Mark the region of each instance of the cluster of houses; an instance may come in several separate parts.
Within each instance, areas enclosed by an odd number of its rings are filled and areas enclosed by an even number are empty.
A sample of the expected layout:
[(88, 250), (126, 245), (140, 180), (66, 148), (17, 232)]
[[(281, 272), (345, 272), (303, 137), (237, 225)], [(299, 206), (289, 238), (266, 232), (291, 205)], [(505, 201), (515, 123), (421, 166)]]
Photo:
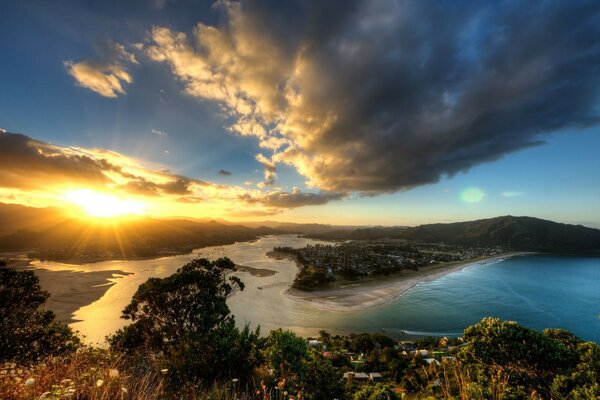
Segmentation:
[(277, 248), (275, 250), (293, 254), (305, 270), (321, 273), (334, 278), (338, 275), (347, 276), (366, 276), (377, 275), (405, 269), (414, 269), (423, 266), (445, 262), (467, 260), (481, 257), (498, 255), (507, 251), (500, 246), (482, 247), (468, 247), (439, 244), (409, 244), (405, 242), (389, 240), (379, 240), (377, 241), (361, 241), (349, 242), (337, 245), (309, 245), (303, 248), (295, 249), (287, 247)]
[[(441, 364), (439, 360), (452, 359), (453, 357), (447, 356), (445, 351), (433, 351), (422, 349), (418, 349), (414, 342), (406, 341), (401, 341), (393, 348), (406, 357), (420, 357), (429, 365), (434, 364), (439, 366)], [(349, 383), (356, 382), (379, 382), (383, 380), (383, 375), (379, 372), (374, 371), (368, 372), (360, 372), (350, 371), (343, 374), (343, 380)], [(363, 353), (358, 354), (348, 351), (341, 352), (350, 358), (352, 366), (358, 369), (366, 363), (367, 359)], [(331, 357), (334, 354), (326, 348), (328, 347), (321, 341), (313, 339), (308, 339), (308, 347), (322, 351), (322, 355), (327, 358)]]

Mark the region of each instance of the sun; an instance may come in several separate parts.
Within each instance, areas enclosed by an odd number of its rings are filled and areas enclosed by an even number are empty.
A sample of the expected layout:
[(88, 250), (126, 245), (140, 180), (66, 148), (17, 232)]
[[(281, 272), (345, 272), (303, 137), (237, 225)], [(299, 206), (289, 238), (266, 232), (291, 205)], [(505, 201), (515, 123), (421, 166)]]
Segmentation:
[(70, 190), (65, 193), (65, 199), (70, 202), (82, 208), (89, 216), (99, 218), (111, 218), (132, 215), (143, 215), (145, 211), (145, 206), (143, 202), (126, 199), (122, 199), (110, 194), (100, 193), (90, 189), (77, 189), (75, 190)]

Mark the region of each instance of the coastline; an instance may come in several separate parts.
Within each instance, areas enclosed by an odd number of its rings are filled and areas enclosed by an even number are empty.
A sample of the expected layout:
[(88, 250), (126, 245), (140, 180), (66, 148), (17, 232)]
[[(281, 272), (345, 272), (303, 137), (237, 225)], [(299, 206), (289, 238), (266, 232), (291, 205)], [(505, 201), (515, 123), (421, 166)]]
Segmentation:
[(292, 300), (325, 310), (341, 312), (361, 311), (388, 303), (401, 296), (414, 287), (422, 283), (433, 281), (451, 273), (456, 272), (468, 267), (476, 265), (485, 265), (497, 261), (520, 256), (535, 254), (531, 252), (513, 252), (495, 256), (442, 264), (423, 268), (417, 271), (403, 272), (392, 276), (360, 281), (343, 285), (335, 288), (306, 292), (291, 288), (284, 291), (285, 296)]
[(42, 290), (49, 292), (50, 296), (42, 307), (54, 312), (57, 321), (69, 324), (79, 321), (72, 317), (77, 310), (98, 300), (115, 284), (115, 280), (132, 273), (115, 270), (86, 272), (73, 270), (51, 270), (37, 267), (31, 264), (31, 259), (13, 261), (9, 266), (18, 270), (26, 270), (34, 272), (39, 279)]

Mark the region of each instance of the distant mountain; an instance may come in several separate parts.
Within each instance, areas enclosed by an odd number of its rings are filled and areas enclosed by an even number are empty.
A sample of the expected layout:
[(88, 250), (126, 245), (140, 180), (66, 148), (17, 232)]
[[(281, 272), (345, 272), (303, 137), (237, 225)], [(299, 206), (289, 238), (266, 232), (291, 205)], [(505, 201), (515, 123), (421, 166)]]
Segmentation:
[(301, 224), (266, 221), (250, 223), (246, 226), (225, 221), (204, 220), (200, 221), (182, 219), (166, 220), (146, 217), (132, 218), (114, 225), (109, 221), (97, 221), (73, 218), (57, 208), (36, 208), (0, 203), (0, 251), (33, 251), (36, 256), (49, 259), (78, 260), (147, 257), (185, 253), (200, 247), (229, 244), (239, 241), (249, 241), (268, 234), (297, 233), (307, 234), (313, 238), (327, 240), (369, 240), (387, 238), (408, 240), (417, 242), (442, 243), (471, 246), (502, 246), (517, 250), (574, 253), (600, 254), (600, 230), (577, 225), (563, 224), (535, 218), (506, 216), (467, 222), (422, 225), (415, 227), (355, 227), (318, 224)]
[(518, 250), (576, 253), (600, 253), (600, 230), (589, 228), (579, 225), (570, 225), (529, 217), (502, 216), (495, 218), (467, 222), (423, 225), (405, 230), (399, 237), (415, 241), (428, 242), (442, 242), (452, 244), (479, 246), (487, 246), (502, 245)]
[(354, 226), (333, 225), (310, 223), (295, 223), (271, 221), (256, 221), (252, 222), (244, 222), (243, 225), (250, 227), (268, 227), (283, 232), (304, 234), (309, 235), (313, 235), (326, 234), (334, 231), (345, 232), (352, 231), (357, 229), (360, 227)]
[(379, 227), (372, 227), (353, 229), (345, 229), (343, 230), (339, 229), (327, 232), (319, 233), (310, 235), (311, 238), (326, 240), (368, 240), (384, 238), (398, 238), (406, 230), (410, 227), (399, 226), (395, 227)]
[(56, 209), (48, 208), (42, 209), (4, 204), (0, 203), (0, 252), (30, 250), (38, 257), (56, 260), (80, 260), (149, 257), (184, 253), (200, 247), (229, 244), (239, 241), (250, 241), (264, 235), (282, 233), (274, 229), (266, 227), (252, 228), (239, 225), (228, 225), (214, 221), (206, 222), (197, 222), (185, 220), (159, 220), (146, 217), (134, 218), (114, 224), (109, 221), (99, 221), (83, 220), (70, 217)]
[(467, 222), (430, 224), (408, 228), (400, 227), (396, 228), (378, 227), (342, 232), (333, 232), (310, 236), (315, 238), (328, 239), (380, 239), (384, 238), (403, 239), (417, 242), (440, 243), (473, 246), (502, 246), (516, 250), (571, 253), (583, 253), (600, 254), (600, 230), (577, 225), (564, 224), (530, 217), (503, 216), (494, 218)]
[(58, 223), (66, 218), (64, 213), (55, 208), (38, 208), (30, 207), (14, 204), (10, 204), (0, 203), (0, 237), (24, 229), (28, 230), (45, 229)]

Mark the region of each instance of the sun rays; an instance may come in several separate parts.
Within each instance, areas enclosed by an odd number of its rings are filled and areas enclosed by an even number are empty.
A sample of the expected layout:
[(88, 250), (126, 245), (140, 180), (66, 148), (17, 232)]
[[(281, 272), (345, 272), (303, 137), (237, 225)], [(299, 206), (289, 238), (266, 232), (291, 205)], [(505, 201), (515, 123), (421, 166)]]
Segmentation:
[(78, 189), (74, 190), (70, 190), (66, 192), (64, 198), (68, 201), (80, 207), (85, 212), (87, 217), (102, 218), (111, 218), (135, 215), (144, 215), (146, 210), (146, 206), (143, 202), (129, 199), (122, 199), (112, 195), (101, 193), (88, 189)]

